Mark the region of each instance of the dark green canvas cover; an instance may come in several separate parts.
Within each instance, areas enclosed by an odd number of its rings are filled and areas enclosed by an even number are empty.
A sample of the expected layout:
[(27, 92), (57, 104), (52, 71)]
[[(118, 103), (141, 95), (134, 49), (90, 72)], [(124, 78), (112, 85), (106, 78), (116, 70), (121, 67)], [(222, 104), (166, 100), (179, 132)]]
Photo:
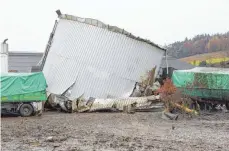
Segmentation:
[(30, 101), (44, 101), (47, 99), (46, 94), (46, 88), (47, 86), (45, 78), (42, 72), (39, 72), (35, 73), (5, 73), (7, 74), (1, 73), (1, 102), (5, 102)]
[(189, 70), (178, 70), (173, 72), (172, 80), (175, 86), (184, 92), (189, 95), (198, 97), (203, 98), (209, 98), (214, 99), (225, 100), (229, 99), (229, 69), (223, 68), (212, 68), (200, 67), (196, 67), (196, 68)]

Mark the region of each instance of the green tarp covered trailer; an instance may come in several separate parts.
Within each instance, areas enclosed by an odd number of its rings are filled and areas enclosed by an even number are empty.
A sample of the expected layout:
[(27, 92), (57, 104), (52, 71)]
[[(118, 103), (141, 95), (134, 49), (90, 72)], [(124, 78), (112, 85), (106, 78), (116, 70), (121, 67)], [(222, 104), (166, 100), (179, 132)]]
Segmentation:
[(47, 86), (45, 78), (42, 72), (39, 72), (35, 73), (1, 73), (1, 103), (6, 102), (4, 103), (19, 102), (26, 102), (43, 101), (47, 100), (46, 92), (46, 88)]
[(179, 89), (180, 89), (183, 94), (193, 97), (197, 97), (203, 99), (213, 100), (218, 101), (229, 101), (229, 68), (215, 68), (201, 67), (197, 67), (189, 70), (177, 70), (173, 72), (172, 80), (175, 86)]

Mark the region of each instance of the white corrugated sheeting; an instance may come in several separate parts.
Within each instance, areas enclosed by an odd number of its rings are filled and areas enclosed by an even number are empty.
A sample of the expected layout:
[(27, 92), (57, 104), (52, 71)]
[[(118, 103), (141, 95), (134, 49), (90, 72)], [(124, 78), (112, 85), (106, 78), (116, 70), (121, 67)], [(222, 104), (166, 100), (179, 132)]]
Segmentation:
[(48, 91), (55, 94), (61, 94), (75, 82), (72, 91), (70, 99), (76, 98), (83, 94), (87, 97), (105, 98), (109, 95), (117, 97), (122, 97), (130, 95), (134, 87), (136, 81), (140, 81), (140, 76), (144, 75), (146, 71), (150, 70), (155, 66), (157, 66), (157, 72), (165, 51), (144, 42), (130, 38), (125, 35), (87, 24), (70, 20), (60, 19), (53, 38), (53, 42), (48, 54), (43, 70), (48, 86)]

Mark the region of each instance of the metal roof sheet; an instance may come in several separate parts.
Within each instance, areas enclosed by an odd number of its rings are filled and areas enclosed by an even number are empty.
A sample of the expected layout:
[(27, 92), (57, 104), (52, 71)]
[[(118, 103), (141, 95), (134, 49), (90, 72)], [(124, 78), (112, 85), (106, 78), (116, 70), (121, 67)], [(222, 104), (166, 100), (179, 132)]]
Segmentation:
[(129, 32), (116, 26), (112, 26), (108, 24), (106, 24), (98, 20), (89, 18), (83, 18), (71, 15), (65, 14), (63, 14), (59, 16), (59, 18), (69, 20), (76, 21), (81, 23), (85, 23), (86, 24), (91, 25), (108, 30), (114, 32), (119, 33), (136, 40), (145, 42), (151, 45), (166, 51), (166, 49), (158, 45), (147, 39), (142, 39), (144, 38), (137, 37)]
[(43, 52), (39, 52), (27, 51), (9, 51), (9, 56), (26, 56), (24, 55), (29, 56), (31, 55), (32, 56), (42, 56), (43, 54)]
[(99, 26), (93, 26), (78, 21), (74, 21), (61, 18), (55, 26), (55, 29), (48, 45), (49, 47), (44, 56), (45, 58), (43, 71), (47, 81), (48, 86), (47, 91), (56, 94), (61, 94), (67, 90), (70, 86), (74, 84), (71, 90), (70, 100), (80, 96), (84, 93), (86, 97), (105, 98), (109, 95), (117, 97), (129, 96), (132, 92), (136, 82), (140, 81), (142, 76), (149, 70), (157, 66), (156, 73), (161, 63), (161, 60), (165, 52), (164, 49), (140, 40), (134, 39), (128, 36), (109, 30), (105, 30), (102, 28), (97, 28), (101, 25), (99, 22)]

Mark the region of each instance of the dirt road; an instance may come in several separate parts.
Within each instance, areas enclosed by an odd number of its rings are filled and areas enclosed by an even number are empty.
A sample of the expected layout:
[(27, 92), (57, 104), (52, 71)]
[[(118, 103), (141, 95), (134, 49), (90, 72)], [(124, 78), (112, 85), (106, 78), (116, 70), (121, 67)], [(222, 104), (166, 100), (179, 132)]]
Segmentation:
[(197, 118), (193, 118), (189, 119), (185, 118), (178, 119), (178, 121), (168, 121), (161, 119), (161, 113), (138, 113), (134, 114), (112, 113), (78, 113), (70, 114), (51, 112), (46, 112), (40, 117), (35, 117), (23, 118), (19, 117), (3, 118), (1, 120), (1, 146), (3, 151), (10, 151), (14, 150), (21, 151), (78, 151), (85, 150), (90, 151), (99, 150), (103, 151), (124, 150), (129, 151), (136, 150), (138, 151), (145, 150), (174, 151), (172, 150), (189, 151), (212, 150), (224, 151), (229, 150), (229, 113), (219, 113), (211, 115), (203, 115)]

